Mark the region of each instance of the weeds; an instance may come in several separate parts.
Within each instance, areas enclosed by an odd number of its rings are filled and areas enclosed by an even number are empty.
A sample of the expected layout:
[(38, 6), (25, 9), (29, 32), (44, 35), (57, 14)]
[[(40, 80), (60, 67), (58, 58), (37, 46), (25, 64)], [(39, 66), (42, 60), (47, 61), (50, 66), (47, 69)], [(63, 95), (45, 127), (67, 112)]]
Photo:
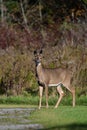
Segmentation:
[[(22, 105), (20, 104), (29, 105), (34, 105), (38, 106), (39, 98), (38, 96), (25, 96), (19, 95), (21, 96), (10, 96), (8, 97), (4, 96), (0, 96), (0, 104), (15, 104)], [(76, 105), (79, 106), (77, 105), (82, 105), (87, 106), (87, 96), (83, 96), (81, 97), (77, 97), (76, 100)], [(62, 105), (65, 106), (63, 105), (72, 106), (72, 99), (69, 95), (69, 97), (65, 96), (67, 97), (64, 97), (60, 105)], [(51, 106), (55, 106), (56, 103), (58, 99), (57, 95), (56, 97), (49, 97), (48, 103), (49, 101), (49, 108)], [(43, 97), (42, 102), (42, 106), (45, 106), (45, 101), (46, 103), (45, 98), (46, 97)]]

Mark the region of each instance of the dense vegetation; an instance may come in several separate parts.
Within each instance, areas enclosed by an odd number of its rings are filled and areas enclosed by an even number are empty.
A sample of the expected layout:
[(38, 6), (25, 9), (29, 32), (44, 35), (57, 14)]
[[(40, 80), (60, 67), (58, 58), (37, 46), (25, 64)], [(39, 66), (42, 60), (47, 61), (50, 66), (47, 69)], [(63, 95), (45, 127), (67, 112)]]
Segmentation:
[[(87, 0), (53, 0), (55, 1), (50, 0), (46, 1), (47, 0), (7, 0), (0, 0), (0, 56), (0, 94), (4, 94), (8, 96), (11, 95), (18, 95), (22, 94), (26, 95), (30, 93), (34, 95), (38, 92), (38, 85), (36, 81), (35, 74), (35, 68), (33, 60), (33, 52), (35, 49), (39, 49), (43, 48), (44, 56), (43, 62), (44, 66), (52, 68), (57, 67), (67, 67), (72, 70), (73, 74), (73, 85), (76, 87), (78, 96), (87, 95)], [(55, 89), (52, 93), (50, 90), (50, 95), (55, 95)]]

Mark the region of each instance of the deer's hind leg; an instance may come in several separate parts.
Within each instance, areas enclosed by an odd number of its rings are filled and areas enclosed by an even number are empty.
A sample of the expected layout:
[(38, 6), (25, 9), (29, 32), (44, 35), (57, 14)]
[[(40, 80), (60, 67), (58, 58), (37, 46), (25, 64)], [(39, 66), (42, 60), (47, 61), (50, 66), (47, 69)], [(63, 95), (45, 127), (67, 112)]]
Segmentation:
[(75, 106), (75, 88), (73, 87), (71, 88), (72, 92), (72, 95), (73, 99), (72, 104), (74, 108)]
[(61, 87), (61, 85), (59, 86), (57, 86), (57, 91), (59, 94), (59, 98), (55, 106), (55, 108), (57, 108), (61, 101), (64, 95), (64, 93)]
[(75, 107), (75, 88), (74, 87), (70, 87), (68, 90), (71, 92), (72, 96), (72, 106)]
[[(72, 94), (72, 106), (75, 107), (75, 88), (73, 87), (71, 87), (71, 85), (66, 83), (65, 85), (64, 83), (65, 88)], [(70, 86), (70, 87), (69, 88), (69, 86)]]

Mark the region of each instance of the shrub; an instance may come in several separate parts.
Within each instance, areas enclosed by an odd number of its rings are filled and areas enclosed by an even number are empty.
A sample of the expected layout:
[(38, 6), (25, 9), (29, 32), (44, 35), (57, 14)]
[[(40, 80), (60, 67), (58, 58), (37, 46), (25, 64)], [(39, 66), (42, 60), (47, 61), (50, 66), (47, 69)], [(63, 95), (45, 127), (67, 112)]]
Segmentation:
[[(31, 93), (35, 96), (37, 92), (38, 94), (38, 85), (35, 76), (35, 69), (33, 59), (33, 50), (36, 49), (40, 49), (43, 45), (44, 47), (44, 56), (45, 58), (43, 63), (45, 67), (55, 68), (56, 67), (63, 67), (72, 70), (73, 76), (73, 86), (78, 87), (78, 89), (82, 91), (87, 90), (86, 85), (87, 87), (87, 78), (86, 80), (87, 74), (87, 45), (86, 41), (87, 37), (86, 36), (87, 32), (86, 25), (84, 24), (67, 24), (63, 23), (60, 27), (56, 24), (55, 25), (48, 28), (44, 28), (45, 34), (46, 32), (45, 39), (45, 43), (42, 43), (43, 39), (43, 38), (40, 33), (34, 30), (33, 29), (29, 35), (24, 29), (22, 30), (19, 28), (13, 28), (1, 27), (0, 30), (1, 37), (0, 38), (0, 46), (4, 49), (0, 49), (0, 93), (2, 94), (6, 94), (7, 96), (14, 95), (18, 95), (23, 94), (23, 90), (28, 92), (24, 94), (27, 95), (27, 93)], [(54, 92), (55, 96), (56, 92)], [(49, 92), (52, 94), (54, 93)], [(4, 47), (1, 46), (4, 45)], [(54, 91), (56, 90), (51, 90)]]

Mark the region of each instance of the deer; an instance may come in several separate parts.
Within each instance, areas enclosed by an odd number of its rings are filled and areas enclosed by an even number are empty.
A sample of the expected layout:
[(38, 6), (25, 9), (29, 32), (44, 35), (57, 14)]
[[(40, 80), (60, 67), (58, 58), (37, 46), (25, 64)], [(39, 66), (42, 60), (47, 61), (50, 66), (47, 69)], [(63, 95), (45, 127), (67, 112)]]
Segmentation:
[(37, 51), (39, 50), (35, 50), (34, 52), (35, 60), (34, 58), (36, 69), (36, 75), (37, 79), (36, 77), (39, 87), (39, 110), (42, 106), (42, 100), (43, 92), (43, 88), (45, 88), (46, 104), (46, 108), (48, 108), (48, 88), (53, 87), (55, 86), (57, 90), (57, 91), (59, 94), (59, 98), (55, 106), (56, 109), (59, 105), (61, 101), (64, 96), (65, 95), (62, 87), (65, 87), (72, 95), (72, 106), (75, 107), (75, 87), (73, 87), (71, 86), (72, 74), (70, 70), (66, 68), (47, 68), (43, 67), (42, 62), (42, 53), (43, 51), (41, 50)]

